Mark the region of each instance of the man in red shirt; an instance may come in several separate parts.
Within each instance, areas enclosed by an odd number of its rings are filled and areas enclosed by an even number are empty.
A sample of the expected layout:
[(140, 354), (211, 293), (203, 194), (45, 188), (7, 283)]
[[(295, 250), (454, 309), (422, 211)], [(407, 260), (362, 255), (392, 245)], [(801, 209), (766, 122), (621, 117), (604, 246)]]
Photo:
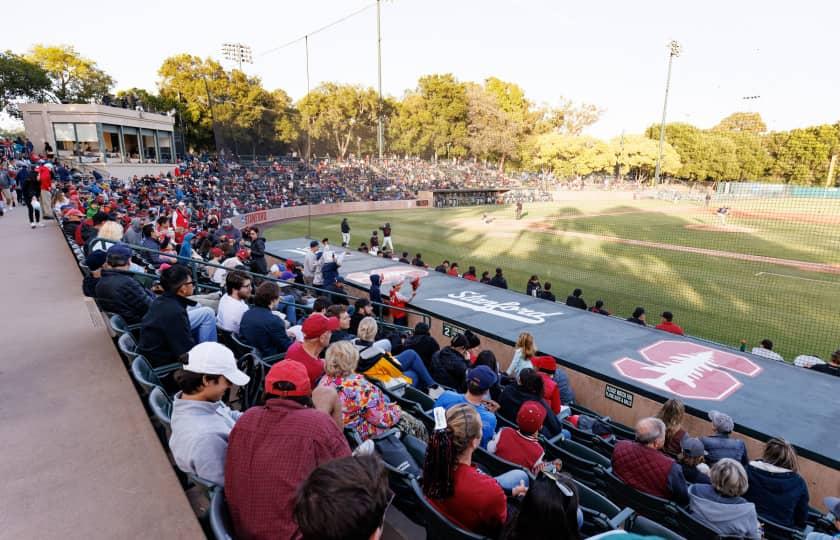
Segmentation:
[(51, 194), (52, 178), (52, 170), (42, 161), (35, 170), (37, 172), (40, 183), (40, 200), (42, 216), (47, 218), (54, 219)]
[(319, 313), (313, 313), (303, 322), (302, 329), (304, 341), (292, 344), (286, 352), (285, 361), (291, 360), (299, 362), (305, 367), (310, 379), (310, 384), (314, 387), (317, 381), (324, 373), (323, 361), (319, 357), (322, 351), (329, 346), (332, 332), (338, 330), (340, 325), (338, 318), (325, 316)]
[(666, 311), (661, 314), (662, 320), (655, 328), (661, 330), (674, 334), (679, 335), (684, 335), (684, 330), (678, 325), (672, 322), (673, 315), (670, 311)]
[(263, 539), (286, 540), (299, 537), (298, 527), (293, 518), (295, 498), (298, 488), (314, 469), (334, 459), (350, 455), (350, 450), (341, 430), (329, 415), (315, 408), (309, 377), (304, 366), (296, 362), (286, 360), (274, 365), (265, 377), (265, 391), (269, 398), (263, 406), (252, 407), (239, 418), (229, 436), (225, 470), (225, 493), (236, 538), (259, 540)]

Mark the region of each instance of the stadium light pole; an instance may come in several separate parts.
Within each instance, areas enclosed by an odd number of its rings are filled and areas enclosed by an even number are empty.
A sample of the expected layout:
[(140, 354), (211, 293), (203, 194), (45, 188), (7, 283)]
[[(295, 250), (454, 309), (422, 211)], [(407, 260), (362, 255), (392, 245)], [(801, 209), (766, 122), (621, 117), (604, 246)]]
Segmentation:
[[(304, 35), (305, 51), (306, 84), (307, 96), (310, 92), (310, 80), (309, 57), (309, 48), (308, 41), (309, 35)], [(311, 151), (311, 131), (310, 120), (307, 120), (306, 133), (307, 137), (306, 148), (306, 161), (309, 163)]]
[(378, 76), (378, 84), (379, 98), (377, 116), (377, 130), (378, 154), (380, 161), (383, 157), (384, 137), (384, 130), (382, 114), (383, 99), (382, 84), (382, 71), (381, 48), (381, 0), (377, 0), (376, 4), (377, 12), (377, 54)]
[(654, 185), (658, 185), (660, 181), (662, 159), (663, 155), (665, 135), (665, 126), (670, 83), (672, 64), (674, 58), (679, 56), (681, 52), (681, 45), (673, 39), (669, 44), (670, 51), (668, 65), (662, 117), (660, 128), (659, 148), (655, 171)]
[(223, 56), (228, 60), (238, 63), (239, 70), (242, 71), (242, 64), (247, 63), (252, 64), (253, 60), (252, 51), (250, 46), (239, 43), (224, 43), (222, 47)]

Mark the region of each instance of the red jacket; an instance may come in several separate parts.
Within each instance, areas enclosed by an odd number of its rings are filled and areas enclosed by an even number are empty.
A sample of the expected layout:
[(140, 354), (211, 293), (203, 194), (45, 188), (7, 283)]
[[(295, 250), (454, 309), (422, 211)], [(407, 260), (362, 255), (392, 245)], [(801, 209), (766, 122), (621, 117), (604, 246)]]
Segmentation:
[(452, 496), (443, 500), (430, 500), (431, 504), (456, 524), (472, 532), (494, 537), (498, 534), (507, 519), (507, 504), (504, 492), (494, 478), (480, 472), (473, 466), (458, 464), (453, 474), (454, 492)]
[(543, 380), (544, 392), (543, 396), (546, 402), (550, 404), (552, 410), (556, 415), (560, 412), (562, 405), (559, 392), (559, 388), (556, 382), (547, 373), (539, 372), (539, 374)]
[(679, 335), (684, 335), (684, 330), (678, 325), (672, 322), (665, 321), (655, 326), (655, 328), (661, 330), (674, 334)]
[(389, 297), (390, 298), (389, 302), (391, 307), (390, 310), (392, 317), (396, 319), (406, 317), (406, 312), (397, 308), (406, 308), (407, 303), (399, 298), (398, 294), (399, 288), (395, 287), (390, 290)]
[(236, 538), (250, 540), (288, 540), (299, 535), (292, 513), (297, 489), (315, 468), (334, 459), (351, 455), (345, 438), (330, 416), (321, 411), (305, 407), (293, 401), (277, 398), (269, 400), (263, 407), (252, 407), (239, 418), (229, 436), (225, 468), (225, 493)]
[(40, 182), (40, 188), (42, 191), (46, 191), (50, 190), (52, 182), (52, 173), (50, 169), (44, 165), (41, 165), (34, 170), (39, 173), (38, 174)]
[(666, 499), (670, 498), (671, 494), (668, 485), (668, 477), (674, 460), (657, 450), (632, 441), (623, 440), (616, 443), (612, 456), (613, 472), (626, 483), (636, 489), (643, 492)]
[(505, 427), (500, 431), (495, 453), (498, 457), (517, 464), (531, 471), (535, 465), (544, 456), (544, 451), (541, 445), (537, 439), (523, 435), (519, 431), (509, 427)]

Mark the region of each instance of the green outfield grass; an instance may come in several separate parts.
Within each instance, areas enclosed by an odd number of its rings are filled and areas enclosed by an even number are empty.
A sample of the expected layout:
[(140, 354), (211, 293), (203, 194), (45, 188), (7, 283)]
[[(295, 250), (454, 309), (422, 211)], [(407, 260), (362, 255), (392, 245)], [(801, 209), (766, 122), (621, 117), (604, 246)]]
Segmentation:
[[(685, 225), (716, 225), (717, 217), (699, 205), (627, 200), (623, 201), (568, 202), (526, 205), (524, 219), (515, 221), (511, 207), (483, 207), (417, 210), (349, 215), (354, 247), (367, 240), (372, 230), (388, 220), (393, 225), (396, 250), (422, 253), (426, 263), (434, 267), (444, 258), (458, 262), (463, 273), (472, 264), (480, 272), (502, 266), (512, 289), (523, 291), (531, 273), (552, 284), (555, 295), (561, 300), (575, 287), (581, 287), (590, 306), (598, 298), (604, 299), (608, 310), (626, 317), (637, 304), (646, 307), (649, 322), (658, 323), (658, 314), (667, 308), (690, 334), (736, 346), (745, 338), (751, 347), (766, 336), (775, 341), (777, 351), (790, 361), (796, 354), (815, 354), (824, 358), (840, 345), (836, 313), (840, 304), (840, 275), (805, 271), (789, 267), (617, 243), (603, 239), (555, 234), (569, 231), (822, 263), (840, 263), (840, 227), (773, 219), (729, 219), (728, 223), (751, 231), (735, 233), (688, 229)], [(750, 210), (786, 212), (840, 213), (840, 205), (832, 202), (808, 209), (799, 202), (787, 208), (782, 200), (762, 205), (752, 202)], [(312, 219), (312, 235), (317, 238), (328, 237), (337, 245), (341, 215)], [(307, 219), (277, 225), (265, 233), (269, 240), (307, 235)], [(496, 220), (486, 225), (481, 217), (486, 213)], [(539, 223), (543, 230), (532, 230)]]

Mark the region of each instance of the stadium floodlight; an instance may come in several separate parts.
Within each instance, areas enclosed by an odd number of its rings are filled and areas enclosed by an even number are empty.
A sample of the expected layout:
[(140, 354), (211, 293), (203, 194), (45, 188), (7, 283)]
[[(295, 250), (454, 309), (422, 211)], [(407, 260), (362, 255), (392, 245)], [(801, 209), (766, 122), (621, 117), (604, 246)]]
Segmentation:
[(224, 43), (222, 47), (223, 55), (225, 59), (238, 63), (239, 69), (241, 72), (243, 63), (253, 64), (253, 57), (251, 47), (240, 43)]
[(659, 148), (655, 171), (654, 181), (654, 185), (659, 184), (660, 180), (662, 159), (663, 155), (665, 134), (665, 126), (672, 65), (673, 59), (680, 56), (681, 52), (681, 46), (679, 42), (673, 40), (668, 43), (669, 49), (669, 57), (664, 99), (662, 118), (660, 128), (660, 133)]

